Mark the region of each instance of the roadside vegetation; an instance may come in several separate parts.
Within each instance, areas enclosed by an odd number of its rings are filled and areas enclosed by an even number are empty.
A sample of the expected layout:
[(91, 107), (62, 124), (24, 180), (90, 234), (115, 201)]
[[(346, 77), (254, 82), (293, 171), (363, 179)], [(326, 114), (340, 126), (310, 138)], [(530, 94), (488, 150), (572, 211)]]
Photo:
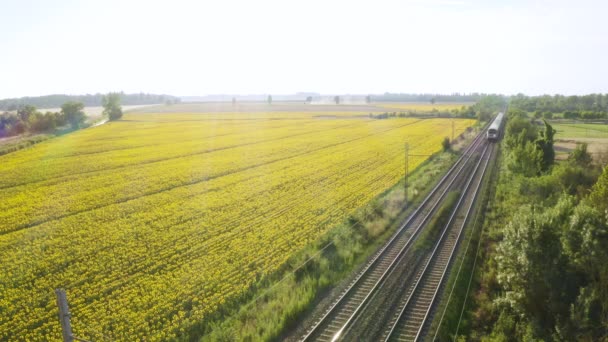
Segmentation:
[[(8, 137), (15, 136), (27, 133), (33, 134), (38, 133), (51, 132), (60, 127), (68, 125), (68, 115), (62, 111), (53, 113), (53, 112), (40, 113), (34, 106), (27, 105), (19, 109), (15, 113), (6, 112), (0, 115), (0, 137)], [(76, 126), (81, 124), (85, 121), (78, 122), (75, 117), (71, 117)]]
[(449, 221), (452, 212), (460, 197), (461, 193), (460, 191), (452, 191), (446, 195), (445, 199), (441, 207), (433, 216), (427, 228), (421, 233), (414, 246), (414, 250), (417, 252), (426, 252), (434, 247), (440, 236), (445, 226)]
[[(596, 341), (608, 338), (608, 245), (608, 167), (593, 162), (584, 145), (579, 145), (566, 160), (555, 164), (553, 144), (554, 129), (546, 120), (540, 125), (528, 116), (526, 112), (535, 111), (537, 107), (515, 98), (509, 111), (499, 166), (498, 183), (487, 212), (478, 264), (464, 317), (448, 327), (449, 333), (454, 333), (458, 323), (460, 339), (478, 341), (571, 341), (575, 340)], [(540, 110), (546, 109), (535, 100)]]
[(41, 142), (51, 138), (56, 135), (50, 134), (37, 134), (35, 135), (19, 137), (4, 138), (7, 140), (1, 141), (0, 146), (0, 156), (6, 154), (14, 152), (22, 149), (27, 148)]
[[(87, 121), (87, 117), (84, 111), (84, 103), (75, 101), (69, 101), (61, 104), (61, 110), (57, 112), (46, 111), (45, 114), (32, 105), (23, 105), (19, 107), (14, 111), (6, 111), (0, 115), (0, 139), (5, 139), (5, 142), (0, 141), (0, 155), (5, 154), (29, 147), (33, 145), (58, 135), (62, 135), (79, 129), (88, 127), (92, 124)], [(110, 120), (117, 120), (122, 117), (121, 98), (119, 93), (110, 93), (102, 98), (102, 103), (104, 108), (103, 115)]]

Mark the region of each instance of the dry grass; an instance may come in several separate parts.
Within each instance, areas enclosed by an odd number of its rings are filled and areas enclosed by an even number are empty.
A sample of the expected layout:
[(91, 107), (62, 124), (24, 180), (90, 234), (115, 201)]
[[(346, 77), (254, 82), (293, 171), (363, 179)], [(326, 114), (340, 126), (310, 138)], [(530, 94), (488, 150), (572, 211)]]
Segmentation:
[(556, 153), (556, 160), (563, 160), (567, 159), (569, 154), (575, 149), (578, 144), (585, 143), (589, 144), (587, 150), (595, 161), (603, 165), (608, 158), (608, 139), (596, 138), (575, 138), (571, 139), (557, 139), (554, 144), (554, 148)]

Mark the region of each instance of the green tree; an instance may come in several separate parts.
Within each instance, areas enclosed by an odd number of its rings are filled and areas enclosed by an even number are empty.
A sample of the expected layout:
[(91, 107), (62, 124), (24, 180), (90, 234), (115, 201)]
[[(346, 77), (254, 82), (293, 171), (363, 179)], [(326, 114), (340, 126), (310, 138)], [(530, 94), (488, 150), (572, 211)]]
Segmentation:
[(491, 118), (491, 113), (486, 111), (478, 110), (476, 113), (477, 119), (480, 121), (489, 121)]
[(8, 128), (10, 128), (8, 136), (9, 135), (17, 135), (25, 133), (27, 131), (28, 127), (26, 123), (26, 122), (19, 120), (11, 126)]
[(451, 144), (450, 139), (447, 137), (445, 137), (442, 142), (442, 145), (443, 151), (447, 151), (450, 150)]
[[(505, 132), (506, 139), (506, 143), (508, 147), (513, 147), (514, 144), (522, 144), (525, 142), (533, 142), (537, 139), (538, 135), (536, 126), (531, 123), (530, 120), (517, 117), (509, 117), (509, 121), (508, 119)], [(525, 133), (522, 138), (521, 133), (525, 131)]]
[(603, 340), (608, 337), (608, 291), (606, 286), (608, 279), (608, 212), (604, 213), (590, 205), (592, 201), (578, 205), (571, 217), (564, 231), (562, 241), (565, 251), (578, 272), (584, 275), (579, 285), (580, 289), (571, 309), (571, 325), (576, 332), (577, 340)]
[(82, 126), (85, 122), (86, 116), (83, 110), (84, 108), (84, 104), (80, 102), (71, 101), (63, 104), (61, 108), (62, 113), (65, 117), (66, 121), (70, 124), (73, 129), (76, 129)]
[(44, 114), (36, 112), (29, 118), (30, 126), (30, 130), (33, 132), (40, 132), (51, 131), (55, 129), (56, 127), (55, 117), (53, 113), (48, 113)]
[(605, 219), (600, 211), (589, 205), (584, 203), (577, 206), (572, 214), (564, 232), (562, 241), (566, 252), (574, 263), (588, 274), (597, 274), (603, 268), (605, 268), (608, 261), (608, 230)]
[(121, 99), (119, 93), (109, 93), (102, 98), (102, 104), (104, 109), (103, 111), (103, 115), (107, 116), (111, 122), (112, 121), (118, 120), (122, 117), (123, 113), (120, 103)]
[(476, 114), (480, 121), (486, 121), (490, 119), (492, 115), (499, 111), (503, 109), (506, 103), (505, 99), (501, 96), (497, 95), (485, 95), (476, 103), (471, 107), (471, 111)]
[(555, 131), (549, 123), (544, 119), (545, 131), (540, 132), (540, 136), (537, 140), (537, 144), (539, 148), (543, 153), (543, 159), (542, 168), (544, 171), (548, 170), (550, 166), (554, 163), (555, 154), (553, 146), (554, 142), (554, 137)]
[(541, 174), (543, 162), (543, 155), (542, 151), (538, 149), (536, 143), (526, 140), (527, 131), (524, 129), (517, 137), (509, 136), (507, 137), (505, 142), (509, 148), (506, 163), (508, 170), (517, 175), (521, 175), (525, 177), (534, 177)]
[(568, 257), (563, 253), (560, 237), (560, 222), (566, 222), (573, 209), (573, 202), (571, 198), (564, 198), (554, 209), (545, 212), (534, 207), (527, 206), (520, 209), (504, 229), (504, 236), (497, 248), (497, 279), (505, 293), (496, 301), (500, 305), (504, 305), (532, 322), (532, 331), (523, 333), (546, 339), (550, 337), (560, 319), (568, 317), (569, 305), (575, 298), (576, 278), (568, 264)]
[(508, 116), (512, 119), (517, 118), (522, 119), (526, 119), (527, 117), (527, 115), (525, 111), (520, 109), (514, 108), (510, 108), (508, 114)]
[(589, 190), (597, 180), (597, 172), (591, 168), (570, 162), (571, 163), (562, 163), (553, 168), (552, 172), (547, 176), (555, 180), (554, 181), (553, 191), (560, 189), (562, 193), (573, 195), (578, 195), (580, 199), (589, 193)]
[[(593, 187), (592, 190), (587, 199), (588, 202), (601, 212), (607, 212), (606, 215), (608, 216), (608, 166), (606, 166), (603, 171), (599, 178)], [(608, 220), (607, 216), (606, 219)]]
[(37, 112), (36, 107), (31, 105), (26, 105), (18, 109), (17, 113), (20, 119), (25, 123), (29, 121), (30, 116)]
[(582, 144), (577, 144), (576, 148), (572, 151), (568, 157), (568, 160), (584, 167), (590, 166), (592, 159), (591, 155), (587, 152), (587, 143), (580, 143)]

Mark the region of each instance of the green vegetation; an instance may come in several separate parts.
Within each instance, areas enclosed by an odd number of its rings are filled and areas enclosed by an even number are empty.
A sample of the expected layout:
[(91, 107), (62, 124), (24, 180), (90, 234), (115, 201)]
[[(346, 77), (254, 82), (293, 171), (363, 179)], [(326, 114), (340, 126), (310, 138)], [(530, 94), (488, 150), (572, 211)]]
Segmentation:
[(590, 166), (592, 160), (591, 156), (587, 151), (587, 147), (588, 147), (587, 143), (581, 143), (583, 144), (578, 144), (576, 148), (572, 151), (568, 157), (568, 161), (577, 165), (581, 166), (586, 167)]
[(68, 102), (63, 105), (61, 112), (51, 112), (41, 113), (33, 106), (27, 105), (19, 109), (14, 113), (6, 112), (0, 115), (0, 137), (7, 137), (30, 133), (34, 134), (39, 133), (52, 133), (60, 127), (70, 124), (73, 129), (78, 128), (83, 126), (85, 117), (82, 111), (83, 105), (77, 102)]
[[(69, 101), (61, 105), (61, 110), (58, 112), (52, 112), (48, 111), (45, 113), (39, 112), (35, 106), (29, 105), (23, 105), (14, 112), (5, 112), (0, 115), (0, 138), (12, 137), (26, 135), (12, 141), (0, 144), (0, 155), (6, 154), (12, 152), (28, 147), (56, 135), (64, 134), (87, 126), (83, 102)], [(102, 98), (104, 110), (102, 114), (106, 116), (112, 121), (117, 120), (121, 118), (123, 114), (120, 103), (121, 99), (121, 93), (110, 93)]]
[(476, 118), (483, 122), (487, 121), (494, 115), (506, 106), (506, 100), (503, 96), (497, 95), (485, 95), (479, 97), (479, 101), (471, 105), (460, 104), (440, 104), (436, 105), (432, 104), (407, 103), (387, 104), (379, 104), (380, 107), (399, 110), (399, 112), (387, 112), (376, 114), (369, 113), (370, 118), (385, 119), (392, 117), (430, 117), (428, 116), (443, 117)]
[(486, 96), (482, 96), (480, 100), (470, 107), (469, 112), (475, 115), (479, 121), (485, 122), (490, 120), (494, 114), (504, 109), (506, 105), (506, 100), (503, 96), (497, 95), (488, 95)]
[(61, 109), (66, 121), (68, 122), (73, 129), (77, 129), (81, 127), (84, 123), (86, 116), (84, 112), (84, 104), (79, 102), (70, 101), (62, 105)]
[(607, 208), (608, 170), (592, 165), (584, 147), (580, 146), (566, 162), (553, 164), (553, 129), (546, 121), (540, 129), (515, 107), (510, 113), (503, 142), (499, 177), (491, 208), (487, 214), (480, 258), (484, 263), (475, 272), (473, 291), (459, 331), (467, 340), (480, 341), (543, 341), (604, 340), (608, 338), (608, 294), (605, 287), (608, 282), (608, 223)]
[(44, 141), (53, 137), (55, 135), (47, 134), (38, 134), (38, 135), (23, 137), (0, 145), (0, 156), (6, 154), (20, 150), (31, 146), (40, 142)]
[(517, 109), (532, 113), (538, 118), (543, 117), (547, 119), (553, 118), (554, 114), (558, 114), (566, 119), (608, 119), (608, 94), (591, 94), (583, 96), (569, 96), (557, 95), (553, 96), (547, 95), (531, 97), (519, 94), (511, 98), (510, 105), (511, 109)]
[(560, 124), (556, 123), (554, 126), (558, 138), (608, 138), (608, 125), (596, 124)]
[(447, 137), (446, 136), (442, 142), (442, 147), (443, 151), (449, 151), (451, 147), (451, 143), (449, 138)]
[[(83, 103), (86, 107), (93, 106), (102, 106), (104, 95), (97, 92), (97, 94), (77, 95), (51, 95), (36, 97), (27, 97), (6, 99), (0, 100), (0, 110), (7, 111), (15, 111), (27, 105), (34, 106), (38, 108), (58, 108), (63, 104), (71, 101)], [(119, 93), (121, 104), (127, 105), (162, 104), (169, 100), (175, 103), (179, 103), (180, 99), (176, 97), (168, 95), (147, 94), (143, 93), (135, 94), (126, 94), (122, 92)]]
[(418, 94), (396, 93), (385, 93), (382, 95), (377, 95), (369, 96), (370, 101), (379, 102), (421, 102), (419, 103), (430, 102), (433, 100), (437, 103), (444, 102), (458, 103), (467, 102), (476, 102), (481, 100), (482, 98), (490, 96), (496, 96), (498, 95), (477, 93), (465, 94), (453, 94), (449, 95), (435, 94)]
[(416, 251), (426, 251), (432, 248), (438, 240), (443, 230), (450, 218), (451, 214), (459, 199), (461, 194), (459, 191), (453, 191), (448, 193), (441, 207), (433, 216), (428, 226), (421, 234), (417, 240), (414, 249)]
[(110, 121), (118, 120), (122, 117), (123, 113), (120, 104), (121, 99), (119, 93), (110, 93), (104, 96), (102, 100), (102, 104), (104, 108), (103, 115), (108, 117)]

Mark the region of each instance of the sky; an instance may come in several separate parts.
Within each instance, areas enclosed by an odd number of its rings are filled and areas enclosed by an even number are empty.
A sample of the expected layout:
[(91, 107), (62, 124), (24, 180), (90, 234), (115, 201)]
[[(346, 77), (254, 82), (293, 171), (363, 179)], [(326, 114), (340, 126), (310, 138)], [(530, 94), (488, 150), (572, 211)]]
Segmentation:
[(420, 93), (470, 93), (581, 94), (608, 91), (608, 1), (482, 0), (377, 0), (370, 1), (291, 0), (174, 0), (170, 1), (138, 0), (0, 0), (0, 98), (54, 94), (79, 94), (115, 91), (161, 93), (182, 96), (214, 94), (286, 94), (307, 91), (329, 94), (377, 94), (387, 92)]

